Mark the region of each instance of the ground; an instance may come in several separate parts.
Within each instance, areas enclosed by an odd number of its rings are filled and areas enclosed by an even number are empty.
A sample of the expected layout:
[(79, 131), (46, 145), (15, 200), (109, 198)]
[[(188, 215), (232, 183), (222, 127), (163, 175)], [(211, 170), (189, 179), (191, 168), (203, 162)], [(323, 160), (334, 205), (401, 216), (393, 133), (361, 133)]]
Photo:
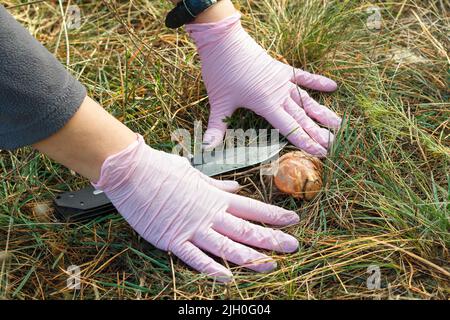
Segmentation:
[[(284, 229), (299, 238), (300, 248), (296, 254), (275, 255), (279, 268), (263, 276), (231, 266), (236, 275), (235, 282), (228, 286), (220, 285), (188, 268), (176, 258), (156, 249), (138, 237), (119, 215), (114, 214), (83, 224), (64, 224), (57, 221), (50, 211), (42, 210), (59, 191), (76, 190), (88, 184), (86, 180), (29, 148), (0, 152), (0, 297), (11, 299), (168, 299), (181, 298), (204, 299), (218, 298), (251, 299), (449, 299), (449, 246), (450, 176), (449, 102), (448, 5), (447, 1), (392, 1), (388, 2), (296, 0), (234, 1), (243, 13), (243, 25), (274, 57), (306, 70), (330, 76), (339, 83), (339, 90), (332, 94), (311, 94), (346, 119), (330, 155), (325, 161), (324, 190), (312, 202), (304, 202), (282, 195), (255, 168), (219, 177), (235, 179), (243, 185), (242, 194), (295, 210), (301, 217), (300, 224)], [(89, 93), (108, 111), (143, 136), (151, 146), (167, 151), (171, 149), (170, 133), (180, 127), (193, 131), (194, 120), (208, 121), (208, 104), (194, 45), (182, 30), (172, 31), (163, 26), (164, 13), (171, 7), (167, 1), (76, 1), (81, 11), (81, 27), (64, 27), (63, 12), (75, 1), (2, 1), (14, 16), (86, 85)], [(244, 109), (228, 120), (233, 128), (268, 127), (267, 123)], [(81, 266), (81, 290), (75, 291), (66, 288), (67, 268), (71, 265)], [(379, 268), (380, 289), (366, 285), (371, 271)]]

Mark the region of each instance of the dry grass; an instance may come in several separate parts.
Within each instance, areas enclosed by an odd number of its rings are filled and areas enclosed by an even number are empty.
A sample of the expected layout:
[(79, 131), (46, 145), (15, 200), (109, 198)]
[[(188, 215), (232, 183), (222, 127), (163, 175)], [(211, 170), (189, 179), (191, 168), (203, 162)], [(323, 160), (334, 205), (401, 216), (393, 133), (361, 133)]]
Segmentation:
[[(276, 256), (280, 267), (269, 275), (256, 274), (233, 267), (237, 280), (230, 286), (219, 285), (191, 270), (177, 260), (141, 240), (117, 214), (80, 225), (67, 225), (56, 222), (51, 213), (36, 209), (36, 204), (49, 202), (56, 191), (80, 188), (88, 182), (28, 148), (0, 154), (0, 273), (0, 297), (19, 299), (150, 299), (173, 298), (206, 299), (216, 298), (267, 299), (448, 299), (450, 274), (448, 250), (449, 245), (450, 179), (448, 58), (449, 10), (444, 1), (418, 1), (407, 0), (387, 2), (296, 0), (236, 1), (244, 13), (244, 26), (275, 56), (305, 69), (330, 76), (339, 82), (340, 90), (332, 95), (313, 95), (347, 118), (331, 156), (326, 161), (325, 189), (316, 200), (307, 204), (279, 195), (270, 182), (260, 177), (255, 169), (223, 176), (238, 180), (244, 187), (242, 194), (296, 210), (302, 217), (301, 223), (286, 230), (298, 237), (302, 246), (297, 254)], [(171, 150), (170, 132), (179, 127), (193, 130), (194, 119), (207, 123), (208, 107), (195, 48), (184, 32), (173, 32), (163, 27), (162, 19), (169, 6), (165, 1), (136, 0), (132, 1), (76, 1), (83, 13), (82, 29), (64, 31), (62, 14), (69, 3), (56, 1), (5, 1), (5, 7), (79, 77), (92, 95), (112, 114), (143, 135), (154, 148)], [(267, 123), (250, 113), (241, 111), (229, 121), (234, 128), (267, 127)], [(82, 268), (82, 289), (76, 292), (66, 289), (66, 268), (73, 263)], [(380, 6), (384, 26), (378, 31), (368, 31), (366, 9), (372, 5)], [(367, 267), (378, 264), (382, 274), (381, 290), (369, 290), (366, 285)]]

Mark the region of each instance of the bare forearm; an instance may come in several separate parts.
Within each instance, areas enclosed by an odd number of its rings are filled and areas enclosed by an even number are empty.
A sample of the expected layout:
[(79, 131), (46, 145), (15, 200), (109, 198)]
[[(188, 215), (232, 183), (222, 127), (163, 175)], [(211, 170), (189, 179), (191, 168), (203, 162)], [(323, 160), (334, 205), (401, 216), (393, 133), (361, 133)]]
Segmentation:
[(108, 113), (97, 103), (87, 96), (80, 108), (67, 124), (60, 130), (48, 138), (33, 145), (34, 148), (47, 155), (54, 160), (73, 170), (94, 182), (99, 179), (101, 167), (105, 159), (109, 156), (119, 152), (136, 140), (136, 134)]

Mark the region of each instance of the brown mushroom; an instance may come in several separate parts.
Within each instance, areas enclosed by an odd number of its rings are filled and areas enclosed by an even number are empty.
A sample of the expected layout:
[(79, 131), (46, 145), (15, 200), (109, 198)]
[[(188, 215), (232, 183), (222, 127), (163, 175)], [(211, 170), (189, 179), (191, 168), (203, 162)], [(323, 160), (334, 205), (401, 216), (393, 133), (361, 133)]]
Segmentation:
[(274, 180), (275, 184), (280, 191), (299, 199), (310, 200), (314, 198), (320, 191), (322, 187), (322, 175), (323, 169), (322, 162), (317, 158), (306, 154), (300, 151), (295, 151), (286, 154), (279, 158), (276, 164)]

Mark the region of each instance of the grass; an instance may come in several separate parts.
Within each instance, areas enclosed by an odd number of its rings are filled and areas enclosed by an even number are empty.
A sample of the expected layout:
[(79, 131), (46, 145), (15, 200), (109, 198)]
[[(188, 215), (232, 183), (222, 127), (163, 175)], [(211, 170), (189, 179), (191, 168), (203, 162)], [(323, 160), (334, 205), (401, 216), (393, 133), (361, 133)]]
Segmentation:
[[(271, 182), (259, 176), (258, 170), (247, 170), (222, 176), (237, 180), (244, 186), (242, 194), (295, 210), (301, 215), (301, 223), (285, 230), (299, 238), (301, 249), (293, 255), (275, 255), (280, 268), (269, 274), (256, 274), (233, 267), (237, 279), (229, 286), (220, 285), (188, 268), (174, 257), (160, 251), (140, 239), (117, 214), (99, 218), (86, 224), (68, 225), (57, 222), (45, 208), (56, 192), (82, 188), (87, 181), (29, 148), (0, 153), (0, 251), (0, 297), (7, 299), (218, 299), (448, 299), (450, 274), (449, 255), (450, 206), (449, 73), (448, 40), (449, 28), (448, 5), (443, 1), (404, 0), (387, 2), (295, 0), (235, 1), (244, 14), (243, 23), (252, 35), (277, 58), (307, 70), (333, 77), (341, 86), (336, 93), (329, 95), (313, 93), (314, 97), (346, 117), (330, 156), (325, 162), (325, 183), (322, 193), (312, 202), (301, 202), (277, 193)], [(62, 15), (69, 3), (57, 1), (5, 1), (5, 6), (22, 23), (86, 85), (90, 94), (116, 117), (144, 136), (153, 147), (169, 151), (171, 147), (170, 132), (178, 128), (192, 130), (195, 119), (207, 123), (208, 106), (195, 48), (183, 31), (174, 32), (163, 27), (162, 20), (170, 5), (164, 1), (137, 0), (133, 1), (76, 1), (83, 13), (81, 29), (65, 31)], [(229, 121), (234, 128), (267, 127), (267, 123), (249, 112), (240, 110)], [(66, 289), (67, 267), (73, 264), (81, 266), (82, 288), (76, 292)], [(366, 10), (373, 5), (378, 6), (383, 19), (382, 30), (369, 30), (365, 24), (370, 15)], [(366, 285), (370, 265), (380, 266), (381, 289), (371, 290)]]

